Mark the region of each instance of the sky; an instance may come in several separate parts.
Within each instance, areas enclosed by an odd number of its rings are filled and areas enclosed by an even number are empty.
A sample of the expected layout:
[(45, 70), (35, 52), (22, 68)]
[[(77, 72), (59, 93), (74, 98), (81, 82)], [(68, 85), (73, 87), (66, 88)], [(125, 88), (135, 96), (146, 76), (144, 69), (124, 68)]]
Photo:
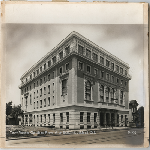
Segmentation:
[(143, 98), (143, 52), (143, 25), (138, 24), (115, 24), (117, 25), (111, 24), (96, 24), (98, 25), (92, 24), (60, 24), (6, 24), (6, 45), (5, 49), (6, 57), (6, 102), (12, 101), (14, 105), (20, 104), (20, 89), (17, 87), (21, 84), (20, 77), (36, 63), (40, 59), (44, 56), (55, 47), (67, 36), (73, 31), (75, 31), (79, 33), (93, 42), (119, 58), (125, 62), (129, 64), (130, 68), (129, 72), (132, 77), (129, 83), (129, 100), (137, 100), (140, 107), (145, 105)]

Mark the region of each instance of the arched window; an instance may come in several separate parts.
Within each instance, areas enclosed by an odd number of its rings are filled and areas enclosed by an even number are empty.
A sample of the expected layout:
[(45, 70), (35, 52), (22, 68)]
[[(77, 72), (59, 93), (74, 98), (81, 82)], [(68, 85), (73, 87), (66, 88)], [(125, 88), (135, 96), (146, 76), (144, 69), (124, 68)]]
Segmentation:
[(108, 87), (107, 87), (105, 91), (106, 95), (106, 102), (109, 102), (109, 93), (110, 91)]
[(104, 102), (104, 86), (102, 84), (100, 87), (100, 101), (103, 102)]
[(91, 100), (91, 82), (90, 81), (86, 81), (85, 84), (85, 96), (86, 100)]

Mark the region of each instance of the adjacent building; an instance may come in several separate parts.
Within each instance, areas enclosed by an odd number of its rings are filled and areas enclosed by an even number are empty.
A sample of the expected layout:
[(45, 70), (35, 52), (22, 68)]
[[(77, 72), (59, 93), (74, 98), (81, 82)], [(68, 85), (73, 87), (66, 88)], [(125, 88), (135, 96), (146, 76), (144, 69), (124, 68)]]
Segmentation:
[(129, 81), (131, 78), (129, 74), (129, 65), (113, 55), (76, 32), (72, 32), (51, 51), (43, 57), (26, 72), (21, 76), (21, 84), (19, 87), (21, 91), (21, 103), (24, 113), (23, 124), (30, 126), (32, 125), (37, 126), (52, 126), (56, 128), (75, 129), (82, 129), (103, 127), (108, 125), (119, 126), (127, 126), (127, 121), (129, 117)]

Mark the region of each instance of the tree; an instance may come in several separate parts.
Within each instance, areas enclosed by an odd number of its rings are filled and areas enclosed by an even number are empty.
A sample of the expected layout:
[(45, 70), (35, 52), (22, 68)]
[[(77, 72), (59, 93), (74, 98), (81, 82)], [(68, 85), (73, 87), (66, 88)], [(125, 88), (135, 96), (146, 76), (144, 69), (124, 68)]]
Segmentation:
[(6, 114), (7, 116), (11, 114), (12, 110), (12, 101), (7, 103), (6, 104)]
[(16, 124), (18, 119), (19, 114), (21, 116), (23, 116), (23, 110), (21, 109), (21, 105), (16, 105), (18, 106), (14, 106), (12, 109), (11, 115), (15, 120)]

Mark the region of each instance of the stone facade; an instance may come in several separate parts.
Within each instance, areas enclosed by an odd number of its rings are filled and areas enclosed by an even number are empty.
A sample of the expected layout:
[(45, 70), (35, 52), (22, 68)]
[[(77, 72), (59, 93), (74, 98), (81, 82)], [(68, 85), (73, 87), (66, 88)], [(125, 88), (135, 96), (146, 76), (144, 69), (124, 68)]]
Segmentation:
[(26, 72), (21, 76), (21, 84), (19, 87), (21, 90), (21, 103), (24, 113), (23, 124), (31, 126), (51, 126), (56, 128), (77, 129), (96, 128), (110, 126), (127, 126), (127, 121), (129, 117), (129, 81), (131, 78), (128, 72), (129, 70), (129, 66), (118, 58), (95, 44), (78, 33), (72, 32), (60, 43), (51, 51), (34, 65)]

